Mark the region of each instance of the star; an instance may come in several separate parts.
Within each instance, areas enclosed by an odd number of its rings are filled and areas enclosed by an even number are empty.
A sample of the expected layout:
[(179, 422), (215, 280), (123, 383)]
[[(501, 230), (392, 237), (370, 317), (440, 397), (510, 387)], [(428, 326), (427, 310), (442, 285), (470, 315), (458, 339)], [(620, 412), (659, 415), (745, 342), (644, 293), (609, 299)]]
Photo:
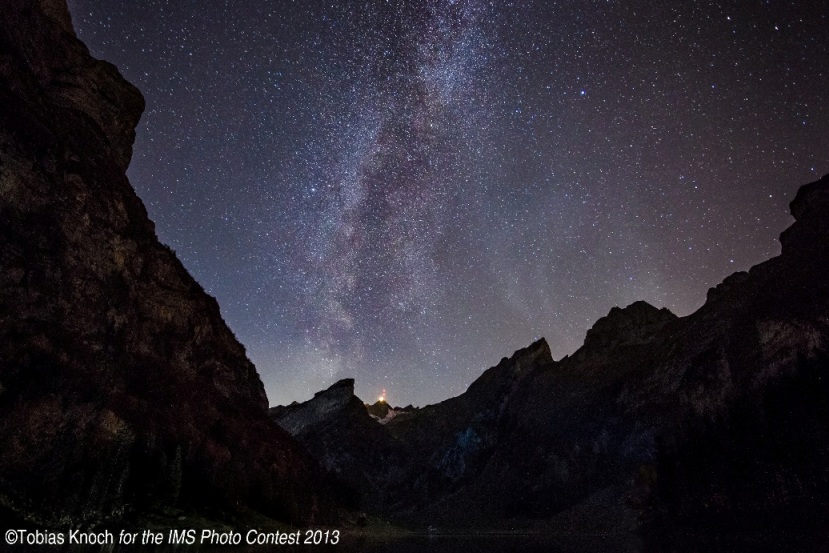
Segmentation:
[(255, 362), (273, 405), (306, 399), (342, 378), (355, 377), (358, 396), (375, 398), (386, 377), (394, 383), (395, 403), (425, 405), (461, 392), (487, 367), (543, 335), (556, 358), (575, 351), (592, 323), (611, 309), (641, 299), (684, 316), (700, 306), (710, 286), (779, 252), (777, 235), (790, 223), (786, 208), (797, 186), (829, 171), (829, 49), (827, 8), (773, 3), (740, 6), (726, 13), (713, 2), (655, 5), (638, 1), (618, 3), (487, 2), (480, 0), (409, 0), (314, 3), (208, 0), (193, 4), (153, 0), (138, 4), (70, 0), (74, 25), (95, 56), (113, 62), (145, 95), (148, 107), (139, 126), (129, 177), (156, 224), (157, 232), (221, 306), (222, 314)]

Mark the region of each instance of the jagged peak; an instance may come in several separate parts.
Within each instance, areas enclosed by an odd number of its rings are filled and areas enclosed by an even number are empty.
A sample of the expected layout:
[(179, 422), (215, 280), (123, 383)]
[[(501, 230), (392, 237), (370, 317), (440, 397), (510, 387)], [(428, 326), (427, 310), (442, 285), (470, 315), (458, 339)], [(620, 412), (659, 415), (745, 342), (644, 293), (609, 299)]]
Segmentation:
[(826, 210), (829, 206), (829, 174), (822, 177), (818, 180), (800, 187), (797, 192), (795, 197), (790, 203), (790, 212), (795, 220), (799, 220), (814, 210)]
[(297, 433), (328, 418), (334, 413), (347, 408), (354, 401), (354, 378), (346, 378), (336, 382), (328, 388), (318, 392), (309, 400), (299, 404), (295, 402), (288, 406), (276, 406), (269, 410), (270, 416), (284, 429), (293, 434)]
[(825, 238), (829, 232), (829, 175), (825, 175), (817, 181), (801, 186), (794, 199), (790, 204), (790, 211), (796, 222), (780, 234), (783, 256), (807, 256), (816, 261), (822, 261), (826, 259), (826, 250), (829, 243)]
[(506, 364), (513, 364), (519, 361), (532, 361), (538, 358), (541, 358), (552, 363), (553, 360), (550, 348), (545, 338), (542, 337), (529, 345), (514, 352), (509, 358), (503, 357), (498, 364), (499, 367)]
[[(804, 270), (821, 266), (826, 268), (827, 250), (829, 243), (826, 238), (829, 233), (829, 173), (818, 180), (804, 185), (799, 188), (789, 207), (795, 222), (781, 233), (780, 240), (782, 247), (781, 258), (791, 260), (801, 265)], [(719, 284), (709, 289), (707, 293), (706, 304), (720, 301), (731, 296), (733, 291), (738, 294), (744, 284), (758, 271), (779, 259), (774, 258), (754, 266), (748, 271), (739, 271), (728, 276)], [(808, 261), (803, 260), (806, 256)]]
[(584, 344), (581, 349), (582, 354), (596, 353), (608, 351), (619, 346), (646, 343), (667, 323), (678, 317), (666, 308), (657, 308), (645, 301), (640, 300), (633, 303), (624, 308), (614, 306), (605, 317), (600, 318), (586, 334)]
[(544, 337), (543, 336), (525, 348), (514, 353), (513, 358), (516, 358), (520, 354), (541, 357), (548, 357), (551, 362), (553, 359), (549, 345)]
[(721, 283), (716, 286), (711, 288), (707, 291), (706, 302), (715, 301), (727, 295), (735, 286), (739, 286), (749, 279), (749, 273), (744, 271), (740, 271), (732, 274), (725, 278)]
[(382, 420), (386, 418), (390, 411), (393, 411), (393, 409), (387, 402), (379, 400), (373, 404), (366, 404), (367, 411), (374, 419), (378, 420)]
[(345, 378), (336, 382), (328, 388), (315, 393), (315, 397), (323, 395), (328, 395), (332, 393), (339, 395), (343, 395), (347, 394), (350, 396), (354, 395), (355, 380), (352, 378)]
[(510, 358), (503, 357), (497, 365), (486, 370), (474, 381), (470, 385), (465, 394), (471, 393), (475, 394), (485, 390), (491, 391), (496, 388), (503, 386), (509, 386), (529, 373), (532, 368), (548, 365), (554, 363), (549, 345), (543, 337), (528, 346), (514, 352)]

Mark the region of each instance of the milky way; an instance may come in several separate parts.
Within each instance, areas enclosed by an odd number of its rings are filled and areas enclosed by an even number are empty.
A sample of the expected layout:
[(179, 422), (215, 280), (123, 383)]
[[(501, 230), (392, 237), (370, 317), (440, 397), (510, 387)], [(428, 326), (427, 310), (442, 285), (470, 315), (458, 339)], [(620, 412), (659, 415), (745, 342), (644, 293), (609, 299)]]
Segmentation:
[[(338, 24), (350, 27), (335, 63), (346, 71), (323, 76), (334, 97), (326, 97), (327, 128), (308, 149), (315, 173), (302, 186), (305, 218), (297, 221), (299, 241), (307, 247), (291, 246), (303, 302), (293, 310), (307, 332), (306, 345), (340, 370), (357, 371), (361, 364), (383, 365), (385, 354), (419, 355), (415, 347), (427, 331), (421, 322), (446, 303), (446, 292), (458, 284), (450, 281), (456, 276), (440, 258), (442, 251), (458, 246), (448, 233), (463, 224), (466, 194), (476, 194), (473, 165), (484, 161), (479, 143), (485, 132), (487, 119), (481, 90), (486, 84), (480, 73), (486, 68), (487, 38), (480, 27), (488, 11), (473, 4), (435, 3), (425, 6), (380, 4), (368, 9), (325, 16), (331, 26), (323, 37), (343, 37), (334, 30)], [(376, 29), (381, 32), (366, 34), (362, 29)]]
[(612, 307), (642, 299), (685, 316), (703, 303), (707, 287), (780, 251), (776, 236), (791, 222), (786, 207), (798, 186), (829, 172), (829, 49), (827, 10), (771, 2), (718, 3), (710, 2), (490, 2), (459, 0), (348, 2), (180, 1), (113, 2), (70, 0), (74, 23), (95, 56), (112, 61), (145, 95), (148, 107), (140, 126), (129, 177), (157, 224), (158, 233), (222, 307), (222, 313), (257, 365), (272, 403), (303, 400), (342, 377), (355, 377), (359, 396), (371, 400), (384, 388), (392, 404), (427, 404), (462, 392), (485, 368), (543, 335), (557, 357), (574, 352), (591, 324)]

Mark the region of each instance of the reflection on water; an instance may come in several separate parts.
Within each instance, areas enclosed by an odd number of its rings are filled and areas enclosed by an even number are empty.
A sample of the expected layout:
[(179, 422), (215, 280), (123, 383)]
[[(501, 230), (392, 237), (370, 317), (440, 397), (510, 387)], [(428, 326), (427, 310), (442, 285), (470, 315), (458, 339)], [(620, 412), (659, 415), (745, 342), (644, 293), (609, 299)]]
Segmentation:
[(609, 552), (632, 553), (641, 551), (639, 540), (633, 536), (614, 536), (611, 540), (605, 536), (580, 536), (576, 539), (572, 536), (554, 536), (478, 535), (471, 536), (457, 536), (413, 537), (388, 541), (376, 540), (364, 540), (360, 543), (355, 543), (352, 551), (363, 553), (455, 553), (470, 552), (493, 553), (497, 552), (512, 553), (562, 553), (591, 552), (600, 553)]
[(717, 553), (777, 553), (783, 551), (814, 552), (827, 551), (827, 542), (823, 539), (798, 536), (743, 536), (739, 538), (711, 536), (676, 536), (644, 541), (634, 534), (614, 535), (479, 535), (380, 537), (344, 535), (338, 545), (296, 546), (287, 545), (255, 546), (157, 546), (150, 548), (142, 546), (78, 547), (53, 547), (23, 548), (27, 551), (86, 553), (102, 551), (109, 553), (142, 553), (146, 551), (176, 553), (260, 553), (278, 551), (289, 551), (297, 553), (323, 552), (358, 553), (507, 553), (515, 552), (530, 553)]
[(527, 536), (507, 535), (423, 536), (389, 539), (346, 537), (337, 547), (294, 548), (290, 550), (303, 552), (336, 551), (347, 553), (545, 553), (777, 553), (788, 551), (797, 551), (801, 553), (829, 551), (826, 540), (796, 536), (761, 536), (734, 538), (727, 538), (715, 536), (681, 536), (643, 541), (641, 537), (633, 534), (618, 535), (537, 535)]
[(140, 546), (44, 546), (26, 549), (26, 551), (79, 553), (105, 552), (110, 553), (142, 553), (150, 551), (164, 553), (261, 553), (277, 551), (288, 551), (296, 553), (317, 553), (328, 552), (351, 553), (463, 553), (467, 552), (486, 553), (518, 553), (602, 553), (607, 552), (632, 553), (642, 551), (637, 538), (630, 536), (612, 538), (592, 536), (548, 536), (484, 535), (443, 536), (369, 537), (364, 536), (344, 535), (338, 545), (309, 545), (231, 546), (186, 545)]

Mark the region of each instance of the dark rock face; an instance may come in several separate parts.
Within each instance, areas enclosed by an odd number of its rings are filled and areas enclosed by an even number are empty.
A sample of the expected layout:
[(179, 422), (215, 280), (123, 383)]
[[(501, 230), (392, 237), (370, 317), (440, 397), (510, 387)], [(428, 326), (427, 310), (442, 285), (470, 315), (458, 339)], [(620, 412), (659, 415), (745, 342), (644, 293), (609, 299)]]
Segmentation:
[[(373, 477), (376, 492), (387, 498), (382, 507), (406, 523), (450, 525), (506, 524), (591, 532), (624, 531), (640, 527), (649, 537), (676, 530), (765, 532), (820, 531), (829, 525), (829, 374), (829, 175), (800, 189), (790, 208), (797, 221), (781, 235), (782, 255), (727, 278), (709, 292), (705, 306), (683, 319), (642, 302), (612, 310), (589, 331), (583, 347), (571, 356), (554, 362), (542, 340), (485, 372), (463, 395), (390, 420), (384, 425), (404, 461), (383, 465)], [(362, 464), (366, 459), (332, 434), (327, 438), (349, 464)], [(317, 438), (309, 433), (302, 440), (316, 456)], [(352, 424), (343, 419), (318, 424)]]
[(270, 416), (283, 428), (304, 444), (321, 465), (332, 473), (346, 489), (343, 496), (350, 497), (351, 506), (380, 511), (393, 494), (392, 483), (404, 478), (403, 467), (407, 466), (410, 456), (408, 447), (394, 438), (385, 427), (372, 418), (363, 402), (354, 395), (354, 379), (345, 379), (318, 393), (310, 401), (270, 409)]
[(273, 407), (269, 413), (271, 418), (275, 419), (282, 428), (294, 435), (307, 432), (312, 427), (330, 418), (335, 417), (345, 411), (354, 398), (354, 379), (343, 379), (326, 390), (317, 392), (314, 398), (301, 404), (295, 403), (287, 407)]
[[(382, 515), (405, 512), (410, 521), (418, 517), (413, 511), (425, 510), (443, 498), (462, 489), (465, 484), (476, 477), (498, 443), (498, 427), (506, 405), (505, 400), (528, 375), (550, 366), (552, 360), (547, 342), (541, 340), (484, 372), (463, 395), (418, 410), (410, 407), (393, 409), (395, 415), (390, 418), (388, 406), (381, 424), (377, 405), (367, 406), (353, 394), (353, 379), (342, 380), (305, 403), (271, 409), (271, 416), (308, 448), (314, 457), (351, 489), (359, 507)], [(345, 400), (346, 391), (351, 399)]]
[(373, 404), (366, 404), (366, 407), (371, 417), (373, 418), (382, 424), (386, 424), (393, 419), (399, 417), (405, 418), (418, 411), (419, 410), (411, 405), (403, 407), (393, 407), (383, 400), (379, 400)]
[(144, 107), (143, 97), (108, 63), (93, 59), (73, 33), (66, 4), (61, 0), (7, 0), (0, 21), (0, 386), (0, 505), (22, 519), (45, 524), (93, 523), (138, 510), (173, 504), (214, 506), (245, 504), (282, 519), (299, 521), (329, 516), (328, 500), (312, 482), (320, 482), (320, 471), (299, 445), (267, 418), (267, 400), (257, 372), (222, 319), (216, 301), (202, 290), (169, 249), (159, 243), (144, 207), (125, 177), (137, 122)]
[(662, 327), (677, 318), (666, 308), (658, 309), (643, 301), (638, 301), (623, 309), (614, 306), (607, 315), (597, 321), (591, 329), (587, 332), (584, 345), (576, 355), (580, 353), (594, 355), (615, 351), (619, 347), (646, 343), (651, 340)]
[(373, 404), (367, 405), (367, 409), (370, 415), (374, 418), (379, 421), (384, 421), (388, 417), (390, 412), (394, 412), (394, 409), (390, 406), (384, 401), (379, 400)]

